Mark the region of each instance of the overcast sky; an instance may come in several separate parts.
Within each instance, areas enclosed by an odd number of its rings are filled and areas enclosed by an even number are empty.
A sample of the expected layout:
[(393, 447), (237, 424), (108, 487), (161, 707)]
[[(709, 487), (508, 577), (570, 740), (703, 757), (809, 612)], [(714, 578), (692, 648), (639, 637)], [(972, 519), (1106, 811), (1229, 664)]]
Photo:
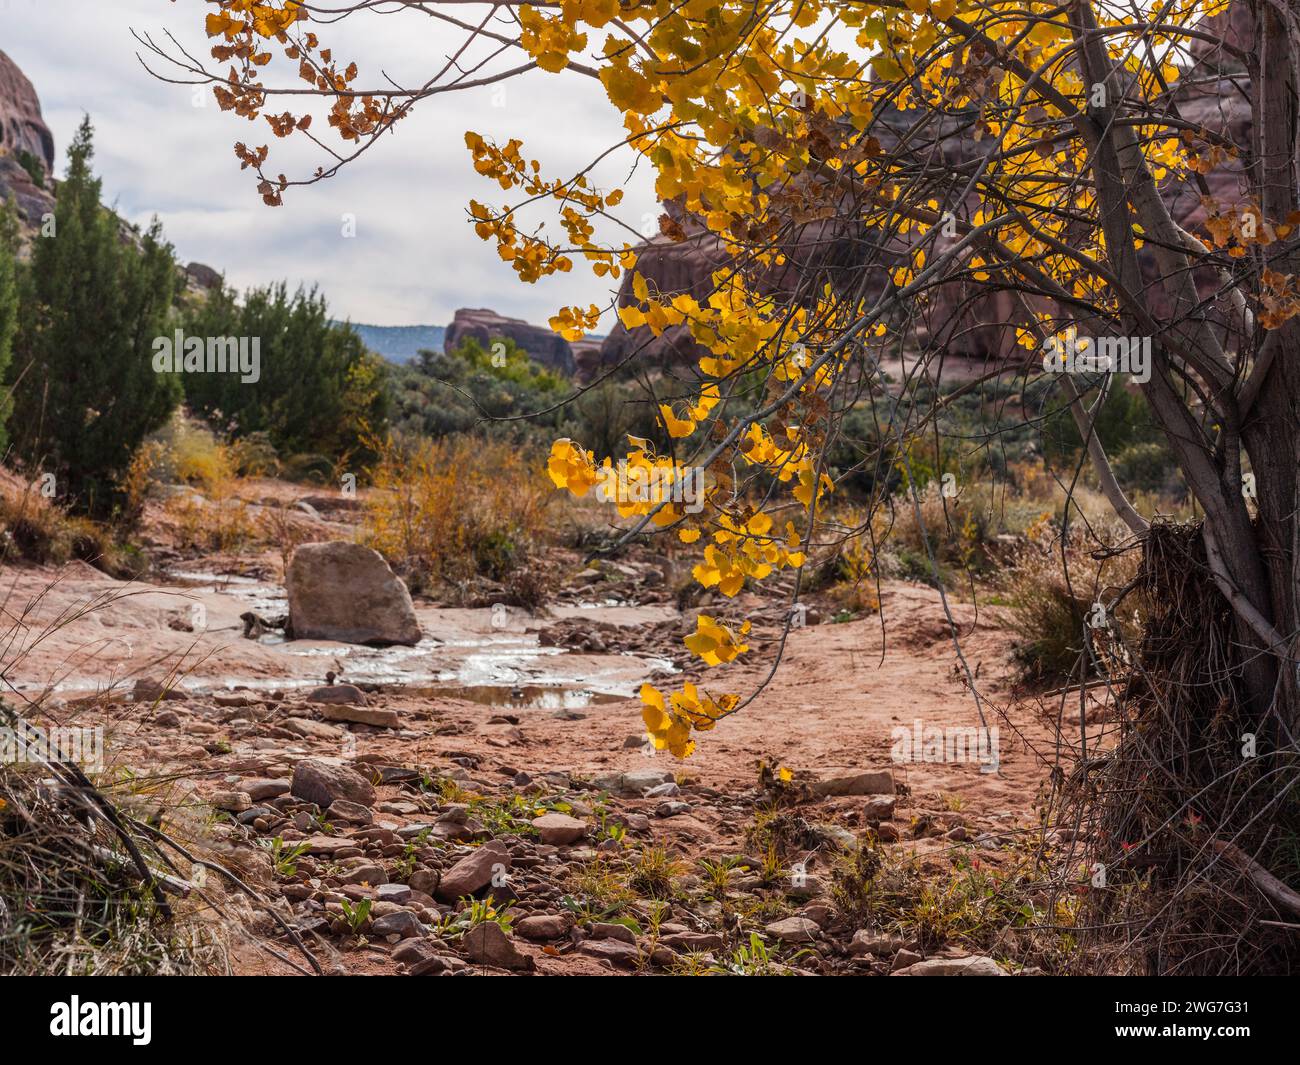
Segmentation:
[[(181, 262), (202, 261), (223, 272), (237, 288), (277, 280), (320, 285), (336, 317), (383, 325), (446, 324), (457, 307), (487, 307), (541, 323), (562, 304), (603, 304), (609, 287), (577, 263), (573, 272), (525, 286), (463, 219), (469, 198), (500, 204), (506, 194), (474, 173), (462, 136), (468, 128), (503, 141), (516, 136), (553, 177), (569, 176), (621, 137), (621, 122), (596, 82), (578, 75), (531, 72), (505, 85), (450, 93), (426, 103), (336, 178), (289, 192), (284, 208), (266, 208), (232, 154), (235, 141), (272, 145), (272, 172), (300, 176), (313, 170), (319, 156), (286, 150), (261, 119), (254, 125), (218, 110), (208, 93), (207, 107), (195, 108), (193, 88), (159, 83), (140, 67), (130, 30), (171, 31), (195, 55), (209, 59), (202, 24), (209, 4), (194, 0), (0, 0), (0, 45), (34, 82), (57, 144), (59, 174), (69, 139), (85, 112), (96, 124), (96, 168), (104, 181), (104, 198), (135, 223), (159, 216)], [(404, 85), (428, 79), (459, 44), (461, 34), (413, 11), (389, 15), (357, 14), (335, 29), (317, 28), (338, 57), (359, 62), (359, 87), (381, 86), (385, 72)], [(642, 167), (627, 186), (623, 218), (639, 228), (654, 205), (648, 173)], [(603, 186), (624, 185), (633, 160), (624, 152), (595, 172)], [(280, 58), (266, 84), (285, 84), (290, 69)], [(342, 218), (356, 215), (356, 239), (342, 238)], [(475, 22), (486, 9), (457, 7), (457, 16)], [(319, 114), (313, 131), (327, 128)]]

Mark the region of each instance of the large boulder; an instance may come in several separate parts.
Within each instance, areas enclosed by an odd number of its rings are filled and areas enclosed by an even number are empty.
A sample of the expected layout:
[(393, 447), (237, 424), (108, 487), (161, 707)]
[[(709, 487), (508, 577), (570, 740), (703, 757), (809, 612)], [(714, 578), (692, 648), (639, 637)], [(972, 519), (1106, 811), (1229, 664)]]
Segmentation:
[(444, 350), (450, 354), (466, 339), (474, 339), (486, 350), (490, 351), (493, 342), (502, 339), (512, 340), (535, 361), (549, 368), (571, 376), (575, 370), (575, 361), (572, 348), (566, 340), (547, 327), (537, 326), (520, 319), (506, 317), (488, 309), (463, 309), (456, 310), (452, 323), (447, 327), (444, 337)]
[(327, 809), (338, 800), (352, 802), (368, 808), (377, 800), (373, 784), (349, 765), (336, 760), (320, 759), (304, 759), (295, 765), (291, 781), (291, 794), (297, 799), (315, 804), (323, 809)]
[(422, 638), (408, 590), (377, 552), (360, 544), (343, 541), (299, 545), (293, 554), (286, 580), (291, 629), (295, 639), (318, 638), (366, 645), (415, 645)]

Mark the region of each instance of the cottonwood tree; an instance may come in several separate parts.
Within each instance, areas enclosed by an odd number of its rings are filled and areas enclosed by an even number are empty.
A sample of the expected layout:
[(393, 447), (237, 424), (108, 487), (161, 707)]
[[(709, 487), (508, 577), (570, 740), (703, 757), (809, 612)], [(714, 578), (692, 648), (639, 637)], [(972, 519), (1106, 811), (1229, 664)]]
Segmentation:
[[(986, 2), (982, 0), (772, 0), (561, 0), (549, 4), (216, 2), (206, 19), (213, 63), (144, 36), (146, 60), (162, 78), (211, 85), (221, 107), (251, 119), (249, 142), (234, 149), (267, 205), (340, 171), (438, 96), (541, 70), (608, 97), (627, 130), (621, 149), (653, 167), (664, 238), (698, 248), (713, 268), (708, 292), (663, 292), (638, 267), (637, 236), (597, 238), (620, 223), (621, 190), (596, 188), (586, 173), (549, 177), (520, 140), (467, 131), (474, 168), (500, 190), (468, 205), (469, 220), (525, 283), (581, 266), (626, 286), (616, 314), (628, 330), (686, 333), (700, 351), (686, 383), (656, 398), (671, 449), (633, 440), (627, 456), (592, 455), (580, 441), (557, 441), (548, 468), (558, 486), (589, 492), (609, 459), (663, 472), (706, 466), (710, 485), (702, 513), (662, 499), (620, 507), (643, 527), (699, 545), (698, 581), (730, 598), (748, 582), (799, 568), (836, 486), (823, 456), (857, 395), (898, 396), (881, 363), (902, 350), (924, 376), (945, 352), (974, 345), (998, 357), (996, 370), (1043, 369), (1044, 346), (1064, 336), (1149, 340), (1150, 374), (1139, 386), (1203, 517), (1192, 530), (1150, 523), (1126, 498), (1090, 421), (1112, 379), (1054, 377), (1087, 443), (1098, 484), (1145, 551), (1144, 589), (1157, 605), (1130, 684), (1155, 716), (1128, 735), (1120, 774), (1082, 750), (1082, 792), (1120, 796), (1127, 813), (1105, 827), (1120, 865), (1135, 847), (1158, 867), (1244, 870), (1277, 907), (1294, 908), (1300, 899), (1257, 862), (1279, 861), (1270, 821), (1296, 839), (1294, 736), (1300, 722), (1297, 634), (1300, 630), (1300, 369), (1297, 89), (1300, 25), (1291, 0), (1112, 2)], [(412, 86), (371, 78), (334, 50), (347, 40), (338, 22), (384, 15), (412, 34), (424, 26), (459, 30), (461, 44)], [(745, 705), (723, 682), (644, 694), (646, 723), (658, 746), (689, 755), (695, 735)], [(719, 667), (746, 653), (744, 628), (703, 617), (689, 646)], [(305, 137), (323, 150), (319, 169), (293, 177), (277, 172), (272, 145), (280, 137)], [(604, 306), (558, 308), (552, 326), (574, 338), (596, 325)], [(558, 215), (563, 240), (528, 227), (526, 211), (546, 203)], [(884, 428), (901, 456), (916, 426), (895, 418)], [(1244, 733), (1258, 742), (1253, 759), (1236, 753)]]

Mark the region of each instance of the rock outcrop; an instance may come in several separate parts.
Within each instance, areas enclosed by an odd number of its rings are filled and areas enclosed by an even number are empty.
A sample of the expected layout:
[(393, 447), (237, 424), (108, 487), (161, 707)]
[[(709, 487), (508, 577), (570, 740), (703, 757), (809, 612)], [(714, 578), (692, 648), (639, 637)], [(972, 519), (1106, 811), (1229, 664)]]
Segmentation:
[(0, 147), (11, 155), (24, 150), (43, 163), (46, 178), (53, 174), (55, 150), (53, 135), (43, 120), (39, 99), (31, 82), (6, 53), (0, 50)]
[(493, 341), (500, 339), (512, 340), (535, 361), (551, 369), (571, 376), (575, 371), (576, 364), (572, 347), (566, 340), (546, 327), (534, 325), (521, 319), (509, 318), (489, 309), (463, 309), (456, 310), (452, 323), (447, 327), (444, 340), (444, 350), (450, 354), (466, 339), (473, 338), (489, 351)]
[(43, 119), (39, 99), (32, 84), (8, 55), (0, 50), (0, 202), (13, 197), (27, 225), (38, 226), (43, 215), (53, 210), (52, 179), (55, 160), (54, 138)]
[(350, 541), (304, 544), (294, 551), (286, 579), (291, 630), (295, 639), (315, 638), (370, 645), (415, 645), (422, 637), (408, 590), (376, 551)]

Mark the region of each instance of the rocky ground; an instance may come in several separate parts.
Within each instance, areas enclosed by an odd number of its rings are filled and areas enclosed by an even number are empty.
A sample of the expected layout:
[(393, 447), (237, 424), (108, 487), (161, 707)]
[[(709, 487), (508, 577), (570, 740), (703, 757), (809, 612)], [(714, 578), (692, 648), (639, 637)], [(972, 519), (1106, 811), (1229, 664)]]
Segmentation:
[[(911, 584), (887, 585), (881, 615), (836, 622), (814, 604), (803, 627), (790, 631), (781, 668), (763, 688), (782, 629), (783, 604), (743, 595), (733, 608), (757, 619), (749, 653), (727, 679), (734, 690), (763, 690), (745, 710), (701, 737), (697, 754), (682, 763), (646, 745), (635, 688), (647, 677), (676, 688), (690, 664), (680, 640), (695, 625), (673, 605), (671, 564), (646, 553), (585, 569), (577, 552), (556, 552), (551, 607), (533, 616), (518, 608), (450, 608), (416, 598), (420, 645), (379, 651), (322, 640), (285, 642), (273, 632), (245, 640), (238, 619), (251, 605), (272, 612), (277, 591), (272, 560), (215, 560), (247, 583), (196, 573), (197, 560), (167, 559), (174, 577), (123, 585), (78, 562), (62, 570), (6, 569), (6, 611), (16, 630), (4, 675), (43, 724), (106, 725), (117, 797), (236, 872), (258, 893), (233, 926), (230, 961), (235, 972), (287, 972), (310, 967), (301, 945), (325, 971), (411, 974), (767, 971), (925, 974), (1021, 971), (1014, 950), (978, 949), (962, 934), (935, 935), (855, 903), (854, 858), (895, 863), (918, 883), (1019, 862), (1035, 824), (1035, 801), (1055, 755), (1050, 728), (1011, 691), (1007, 633), (997, 612), (954, 603), (963, 651), (1000, 736), (997, 773), (969, 761), (895, 761), (893, 729), (972, 727), (979, 719), (936, 591)], [(193, 905), (212, 898), (211, 874), (188, 870)]]

